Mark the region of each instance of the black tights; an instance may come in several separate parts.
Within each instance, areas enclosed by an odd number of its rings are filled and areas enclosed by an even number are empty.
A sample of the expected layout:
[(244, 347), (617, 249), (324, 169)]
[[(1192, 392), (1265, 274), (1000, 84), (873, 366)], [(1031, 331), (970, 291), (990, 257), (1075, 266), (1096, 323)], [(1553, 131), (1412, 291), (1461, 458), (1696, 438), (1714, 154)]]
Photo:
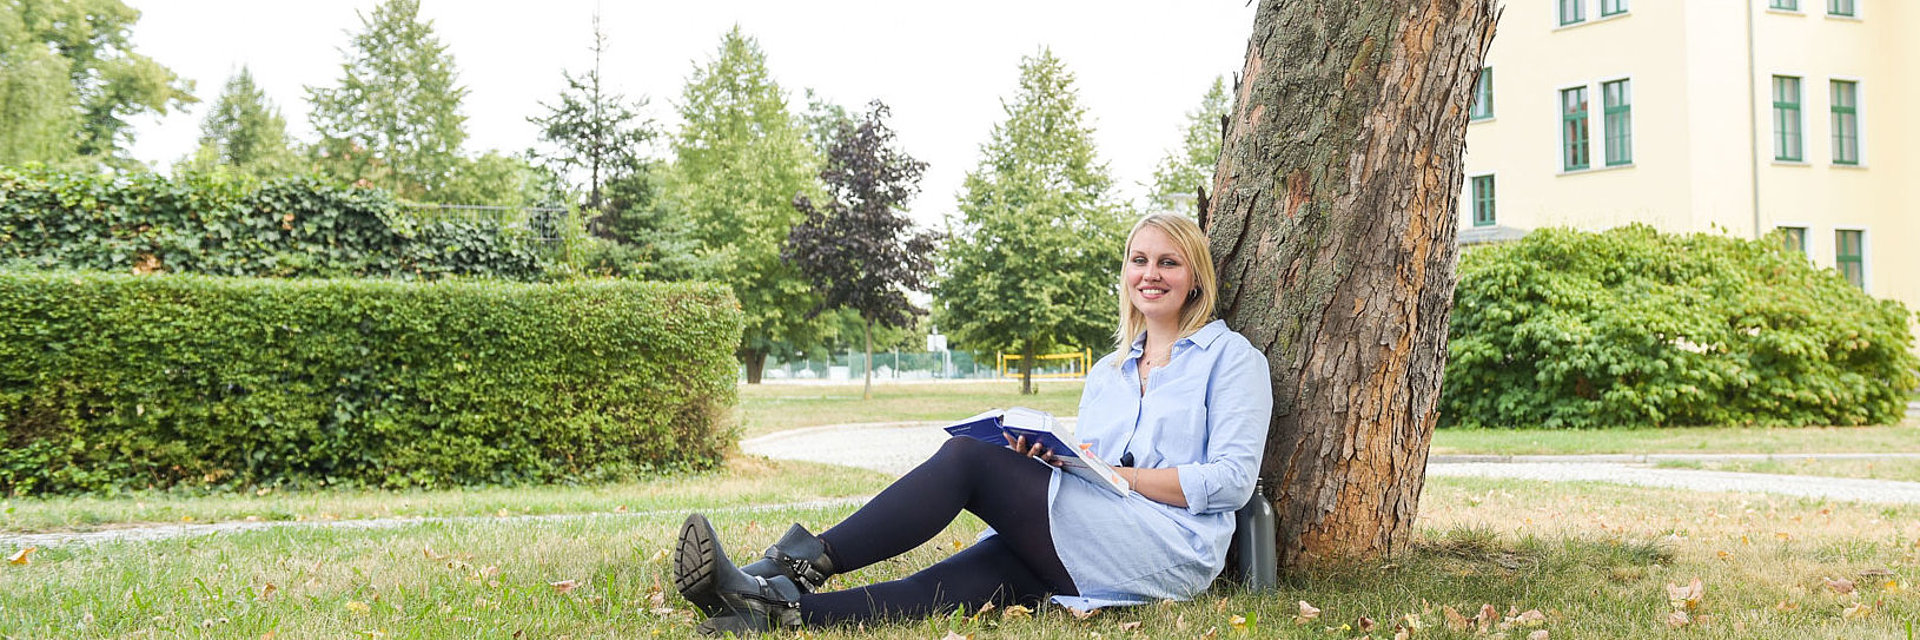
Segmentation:
[(904, 476), (838, 525), (822, 533), (837, 572), (854, 570), (902, 554), (933, 538), (965, 510), (983, 519), (997, 534), (907, 578), (846, 590), (808, 595), (800, 599), (801, 611), (807, 625), (849, 623), (877, 618), (921, 618), (962, 606), (976, 609), (985, 604), (1036, 603), (1048, 594), (1078, 595), (1073, 582), (1058, 557), (1051, 538), (1046, 496), (1050, 472), (1045, 466), (1009, 449), (960, 436), (948, 440), (935, 455)]

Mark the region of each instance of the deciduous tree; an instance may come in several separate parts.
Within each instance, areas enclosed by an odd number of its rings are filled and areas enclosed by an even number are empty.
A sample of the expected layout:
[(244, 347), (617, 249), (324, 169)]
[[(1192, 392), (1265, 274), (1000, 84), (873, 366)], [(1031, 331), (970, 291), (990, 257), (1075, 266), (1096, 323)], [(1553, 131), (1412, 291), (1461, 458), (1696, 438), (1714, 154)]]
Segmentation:
[(1023, 59), (1018, 91), (1011, 102), (1002, 102), (1007, 119), (993, 128), (978, 167), (965, 176), (957, 219), (949, 219), (952, 238), (940, 256), (941, 278), (935, 289), (937, 324), (967, 348), (977, 352), (1002, 349), (1022, 354), (1022, 393), (1033, 393), (1031, 377), (1034, 358), (1060, 346), (1102, 349), (1111, 344), (1117, 306), (1116, 285), (1127, 216), (1110, 194), (1111, 180), (1106, 165), (1098, 159), (1084, 107), (1079, 104), (1072, 73), (1048, 49)]
[(192, 81), (180, 79), (173, 71), (135, 51), (130, 34), (141, 13), (118, 0), (10, 0), (0, 4), (0, 117), (0, 160), (12, 162), (65, 160), (80, 157), (104, 165), (127, 168), (139, 165), (126, 153), (134, 138), (129, 118), (146, 114), (165, 115), (168, 111), (194, 102)]
[(678, 109), (684, 124), (672, 145), (673, 160), (662, 181), (661, 206), (687, 221), (689, 236), (704, 262), (702, 276), (731, 287), (747, 318), (739, 353), (750, 383), (758, 383), (768, 353), (776, 348), (803, 347), (813, 341), (819, 325), (806, 315), (819, 301), (806, 277), (779, 258), (780, 247), (802, 215), (791, 205), (795, 194), (820, 194), (815, 174), (820, 162), (805, 140), (799, 120), (789, 109), (786, 94), (770, 75), (763, 50), (737, 27), (724, 36), (715, 59), (695, 69), (683, 92)]
[(904, 203), (918, 192), (918, 183), (927, 165), (894, 146), (894, 133), (885, 123), (890, 110), (877, 100), (857, 123), (841, 121), (819, 176), (827, 189), (827, 199), (817, 207), (806, 195), (796, 196), (793, 204), (806, 218), (791, 230), (781, 257), (800, 269), (812, 281), (822, 300), (809, 314), (842, 307), (857, 311), (863, 323), (866, 360), (864, 398), (871, 398), (873, 335), (874, 324), (892, 328), (910, 327), (914, 317), (927, 313), (909, 302), (906, 291), (926, 292), (938, 236), (916, 230), (903, 212)]
[(465, 117), (459, 110), (468, 89), (458, 85), (454, 59), (434, 33), (431, 22), (419, 19), (419, 0), (386, 0), (369, 16), (361, 13), (362, 31), (352, 35), (337, 87), (306, 87), (312, 107), (310, 122), (321, 138), (318, 148), (321, 167), (337, 179), (387, 188), (404, 199), (423, 200), (448, 183), (461, 161)]
[(1411, 541), (1440, 394), (1455, 277), (1457, 207), (1472, 86), (1494, 32), (1493, 0), (1424, 1), (1262, 0), (1257, 13), (1209, 204), (1202, 203), (1213, 255), (1225, 284), (1219, 311), (1229, 324), (1267, 354), (1274, 383), (1274, 413), (1261, 475), (1279, 516), (1278, 557), (1284, 567), (1405, 550)]
[(1221, 147), (1222, 123), (1231, 105), (1224, 78), (1216, 77), (1200, 104), (1186, 115), (1187, 121), (1181, 147), (1177, 150), (1170, 150), (1157, 166), (1153, 174), (1152, 192), (1148, 195), (1152, 210), (1193, 214), (1194, 200), (1201, 189), (1210, 185)]

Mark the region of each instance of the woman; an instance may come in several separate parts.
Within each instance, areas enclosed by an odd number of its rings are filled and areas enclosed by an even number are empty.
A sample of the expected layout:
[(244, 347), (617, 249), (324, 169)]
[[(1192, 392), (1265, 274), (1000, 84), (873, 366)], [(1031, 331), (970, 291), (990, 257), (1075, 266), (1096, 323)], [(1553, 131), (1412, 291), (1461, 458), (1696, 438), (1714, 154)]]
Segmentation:
[[(706, 518), (694, 513), (681, 529), (675, 562), (675, 587), (708, 616), (701, 633), (739, 633), (890, 618), (924, 617), (959, 607), (1052, 601), (1078, 609), (1188, 598), (1205, 589), (1222, 569), (1237, 510), (1252, 494), (1271, 411), (1271, 387), (1264, 355), (1212, 317), (1218, 288), (1204, 233), (1192, 221), (1176, 214), (1153, 214), (1136, 223), (1127, 240), (1122, 272), (1116, 350), (1091, 368), (1079, 407), (1077, 437), (1104, 460), (1117, 461), (1135, 493), (1124, 497), (1026, 457), (1058, 464), (1046, 450), (1018, 440), (1003, 448), (960, 436), (949, 440), (933, 457), (895, 482), (844, 521), (815, 537), (796, 523), (759, 561), (739, 569), (730, 563)], [(964, 510), (972, 512), (991, 527), (974, 545), (905, 579), (834, 592), (815, 592), (828, 577), (893, 557), (927, 542)]]

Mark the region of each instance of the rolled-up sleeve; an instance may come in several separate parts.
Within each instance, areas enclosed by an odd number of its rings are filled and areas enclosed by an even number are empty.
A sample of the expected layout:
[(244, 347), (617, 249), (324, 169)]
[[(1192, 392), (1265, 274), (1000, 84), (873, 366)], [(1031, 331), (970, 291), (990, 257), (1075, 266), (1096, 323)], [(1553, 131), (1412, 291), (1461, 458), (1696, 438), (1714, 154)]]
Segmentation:
[(1206, 514), (1240, 509), (1251, 496), (1265, 446), (1272, 407), (1272, 385), (1266, 360), (1262, 354), (1238, 335), (1215, 347), (1227, 349), (1215, 362), (1206, 390), (1207, 437), (1203, 462), (1176, 466), (1189, 513)]

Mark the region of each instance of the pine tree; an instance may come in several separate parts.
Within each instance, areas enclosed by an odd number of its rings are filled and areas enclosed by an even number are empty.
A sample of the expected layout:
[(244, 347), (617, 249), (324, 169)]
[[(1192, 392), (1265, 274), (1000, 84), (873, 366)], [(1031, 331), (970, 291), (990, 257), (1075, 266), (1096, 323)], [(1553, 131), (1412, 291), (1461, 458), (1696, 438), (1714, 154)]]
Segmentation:
[(419, 19), (419, 0), (386, 0), (369, 16), (361, 15), (363, 31), (352, 36), (338, 85), (331, 88), (306, 87), (313, 108), (309, 120), (321, 138), (318, 148), (321, 167), (339, 180), (387, 188), (402, 198), (422, 200), (451, 180), (453, 172), (461, 168), (460, 148), (466, 137), (460, 106), (468, 91), (457, 84), (455, 62), (433, 31), (431, 23)]
[(1216, 77), (1197, 109), (1186, 113), (1187, 124), (1181, 147), (1178, 151), (1169, 151), (1154, 170), (1152, 191), (1149, 195), (1150, 209), (1157, 210), (1193, 214), (1200, 188), (1210, 189), (1221, 146), (1222, 123), (1231, 105), (1224, 78)]
[(672, 145), (674, 159), (662, 182), (663, 205), (687, 221), (689, 237), (707, 263), (702, 277), (730, 286), (748, 318), (738, 353), (746, 367), (749, 383), (757, 383), (769, 352), (807, 346), (818, 338), (819, 325), (806, 315), (819, 301), (809, 282), (797, 269), (779, 259), (780, 247), (802, 215), (791, 205), (796, 194), (820, 194), (815, 174), (820, 161), (805, 140), (800, 121), (789, 109), (785, 93), (770, 76), (762, 49), (736, 26), (723, 39), (716, 59), (694, 70), (683, 92), (678, 112), (685, 123)]
[(1105, 164), (1098, 160), (1090, 127), (1073, 85), (1074, 77), (1048, 49), (1022, 60), (1019, 90), (1012, 103), (1002, 103), (1008, 119), (994, 127), (978, 168), (965, 175), (958, 219), (949, 221), (953, 237), (940, 257), (943, 276), (933, 294), (938, 303), (936, 323), (967, 348), (977, 351), (1007, 350), (1022, 353), (1022, 393), (1032, 393), (1031, 368), (1035, 357), (1062, 345), (1098, 349), (1110, 344), (1117, 306), (1116, 284), (1127, 221), (1110, 193), (1112, 181)]
[(295, 169), (296, 159), (288, 144), (285, 121), (278, 108), (270, 104), (263, 91), (257, 87), (249, 69), (244, 67), (229, 81), (203, 122), (199, 148), (186, 164), (190, 169), (207, 170), (223, 167), (241, 174), (262, 178), (286, 173)]
[[(607, 46), (597, 13), (593, 18), (592, 45), (594, 67), (581, 76), (562, 71), (567, 86), (555, 104), (540, 103), (548, 112), (543, 116), (529, 117), (528, 121), (540, 127), (540, 140), (550, 148), (539, 156), (554, 173), (574, 178), (584, 171), (585, 209), (594, 215), (588, 221), (588, 229), (597, 236), (627, 240), (621, 230), (636, 225), (624, 224), (627, 210), (608, 208), (603, 191), (608, 184), (638, 179), (644, 184), (644, 174), (649, 168), (645, 156), (646, 145), (657, 135), (651, 125), (639, 112), (647, 102), (645, 96), (629, 103), (623, 95), (609, 90), (603, 84), (600, 65)], [(651, 206), (650, 201), (629, 206)]]

